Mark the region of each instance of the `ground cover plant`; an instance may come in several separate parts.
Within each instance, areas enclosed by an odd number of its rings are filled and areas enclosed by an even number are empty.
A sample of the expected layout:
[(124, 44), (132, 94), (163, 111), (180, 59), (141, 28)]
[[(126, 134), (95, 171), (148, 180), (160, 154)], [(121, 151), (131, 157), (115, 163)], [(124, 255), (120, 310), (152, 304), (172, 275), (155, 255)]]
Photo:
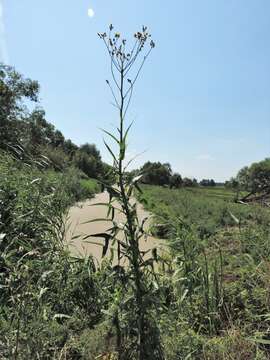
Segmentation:
[[(144, 186), (139, 198), (155, 216), (153, 232), (167, 239), (170, 250), (164, 258), (164, 267), (161, 272), (167, 287), (168, 309), (162, 321), (168, 358), (173, 359), (184, 358), (205, 359), (257, 359), (268, 359), (269, 333), (269, 273), (270, 218), (269, 209), (258, 206), (247, 206), (234, 203), (234, 193), (223, 188), (207, 189), (185, 189), (175, 190), (152, 186)], [(170, 336), (166, 337), (169, 329)]]
[(4, 359), (51, 358), (66, 341), (68, 331), (66, 325), (61, 324), (63, 318), (72, 319), (73, 314), (80, 314), (74, 318), (79, 319), (82, 313), (77, 309), (84, 308), (83, 291), (87, 297), (86, 311), (82, 318), (90, 324), (98, 315), (98, 306), (91, 307), (90, 297), (97, 293), (95, 282), (90, 280), (94, 269), (91, 259), (80, 260), (71, 258), (64, 245), (65, 224), (64, 219), (68, 207), (76, 201), (93, 195), (93, 190), (98, 188), (93, 180), (90, 189), (80, 191), (80, 177), (77, 172), (70, 169), (65, 173), (60, 173), (49, 170), (40, 169), (34, 164), (30, 165), (5, 153), (0, 153), (0, 160), (0, 307), (0, 357)]

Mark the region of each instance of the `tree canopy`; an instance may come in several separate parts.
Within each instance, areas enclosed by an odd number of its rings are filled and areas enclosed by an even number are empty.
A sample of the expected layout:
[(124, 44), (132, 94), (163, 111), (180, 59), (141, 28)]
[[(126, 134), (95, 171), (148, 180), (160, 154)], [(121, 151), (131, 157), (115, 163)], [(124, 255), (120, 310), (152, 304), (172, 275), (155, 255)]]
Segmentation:
[(159, 185), (168, 185), (170, 184), (170, 180), (172, 173), (171, 165), (168, 163), (152, 162), (148, 161), (143, 165), (141, 169), (141, 173), (143, 174), (142, 181), (142, 182), (146, 184)]
[(231, 178), (230, 181), (226, 182), (226, 186), (233, 188), (239, 190), (237, 191), (243, 190), (249, 192), (240, 200), (243, 201), (262, 200), (270, 197), (270, 158), (267, 158), (261, 161), (253, 163), (249, 166), (246, 166), (239, 170), (238, 174), (235, 178)]
[[(69, 139), (66, 139), (60, 130), (56, 129), (54, 125), (47, 121), (45, 112), (42, 108), (37, 106), (39, 97), (39, 86), (38, 82), (24, 77), (11, 67), (0, 64), (0, 149), (9, 150), (11, 145), (12, 147), (19, 145), (28, 154), (34, 157), (42, 156), (48, 158), (49, 164), (57, 170), (61, 170), (66, 167), (70, 166), (74, 166), (81, 170), (87, 176), (97, 178), (104, 177), (109, 167), (103, 165), (100, 153), (95, 144), (86, 143), (79, 147)], [(34, 104), (34, 109), (30, 111), (27, 105), (30, 101)]]

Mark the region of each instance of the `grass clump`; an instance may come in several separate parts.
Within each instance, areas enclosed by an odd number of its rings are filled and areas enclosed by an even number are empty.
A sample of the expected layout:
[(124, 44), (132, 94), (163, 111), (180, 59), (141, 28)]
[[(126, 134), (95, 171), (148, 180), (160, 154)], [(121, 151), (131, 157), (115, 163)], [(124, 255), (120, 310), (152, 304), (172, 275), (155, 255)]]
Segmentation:
[[(143, 186), (143, 193), (138, 196), (155, 216), (154, 232), (167, 240), (167, 254), (162, 256), (160, 268), (162, 281), (161, 286), (163, 293), (166, 309), (162, 314), (161, 325), (166, 356), (170, 358), (211, 359), (265, 359), (269, 357), (269, 320), (270, 306), (268, 293), (270, 272), (269, 259), (270, 238), (269, 234), (270, 214), (268, 209), (260, 206), (245, 206), (233, 203), (233, 193), (222, 188), (213, 190), (203, 189), (182, 189), (176, 190), (151, 186)], [(185, 334), (189, 334), (187, 343)]]

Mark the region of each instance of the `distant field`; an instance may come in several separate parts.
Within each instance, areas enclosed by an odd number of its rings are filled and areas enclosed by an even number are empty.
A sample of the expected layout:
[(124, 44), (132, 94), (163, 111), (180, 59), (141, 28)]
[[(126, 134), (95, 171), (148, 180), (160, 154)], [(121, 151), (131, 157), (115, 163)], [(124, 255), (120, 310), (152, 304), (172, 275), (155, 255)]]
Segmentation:
[[(151, 211), (162, 221), (173, 221), (177, 218), (181, 218), (184, 221), (200, 229), (201, 236), (214, 234), (218, 228), (229, 226), (236, 226), (238, 221), (243, 225), (248, 223), (253, 218), (264, 216), (265, 210), (257, 206), (250, 207), (234, 203), (234, 199), (236, 195), (233, 191), (223, 187), (207, 188), (193, 188), (171, 189), (155, 186), (143, 185), (143, 195), (140, 195), (140, 200), (144, 203), (147, 210)], [(163, 236), (169, 233), (171, 227), (167, 226), (166, 234), (161, 234)]]
[[(182, 189), (179, 191), (184, 191), (199, 195), (202, 195), (206, 197), (216, 197), (222, 199), (230, 200), (234, 200), (236, 196), (236, 191), (226, 188), (223, 186), (217, 186), (215, 187), (204, 187), (188, 188)], [(241, 195), (245, 196), (246, 192), (245, 192), (241, 192)]]
[(215, 197), (222, 198), (226, 199), (233, 200), (236, 194), (235, 192), (230, 189), (225, 188), (225, 187), (220, 186), (218, 187), (204, 187), (188, 188), (182, 189), (179, 191), (184, 191), (199, 195), (201, 195), (209, 197)]

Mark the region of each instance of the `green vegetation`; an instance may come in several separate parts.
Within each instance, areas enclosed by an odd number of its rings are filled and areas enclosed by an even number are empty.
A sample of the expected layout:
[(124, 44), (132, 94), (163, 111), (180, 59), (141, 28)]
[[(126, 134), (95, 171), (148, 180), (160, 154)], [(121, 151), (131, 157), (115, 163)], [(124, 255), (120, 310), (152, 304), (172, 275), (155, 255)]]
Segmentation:
[[(140, 241), (146, 235), (145, 231), (138, 218), (136, 204), (131, 200), (135, 189), (139, 189), (138, 182), (141, 176), (126, 176), (126, 154), (128, 134), (132, 124), (126, 124), (126, 119), (136, 82), (145, 62), (155, 45), (145, 25), (140, 32), (135, 33), (133, 43), (128, 50), (127, 41), (118, 33), (112, 34), (113, 26), (109, 26), (109, 35), (102, 33), (98, 34), (104, 43), (109, 55), (111, 66), (112, 83), (108, 80), (106, 81), (112, 93), (119, 120), (116, 134), (105, 131), (118, 149), (115, 153), (106, 141), (105, 144), (113, 159), (113, 170), (116, 186), (104, 185), (110, 196), (109, 203), (105, 204), (108, 208), (108, 213), (114, 225), (104, 233), (93, 235), (104, 238), (103, 256), (107, 253), (109, 241), (117, 244), (118, 271), (125, 275), (125, 283), (114, 292), (117, 297), (117, 301), (111, 309), (111, 316), (113, 317), (116, 334), (116, 348), (119, 359), (128, 359), (149, 360), (153, 358), (163, 360), (164, 356), (156, 317), (158, 302), (155, 295), (153, 282), (155, 275), (153, 264), (155, 260), (155, 256), (145, 260), (143, 252), (140, 247)], [(115, 220), (115, 213), (117, 209), (115, 202), (117, 202), (124, 217), (123, 223), (118, 224)], [(120, 265), (121, 258), (127, 263), (126, 267)], [(117, 234), (122, 231), (124, 236), (122, 241)]]
[[(38, 108), (28, 111), (24, 100), (36, 102), (38, 98), (39, 83), (24, 78), (12, 69), (1, 65), (0, 70), (0, 286), (0, 359), (74, 359), (165, 360), (192, 359), (221, 360), (225, 359), (240, 360), (252, 359), (265, 360), (270, 358), (270, 307), (269, 294), (270, 272), (270, 214), (267, 201), (246, 205), (235, 202), (240, 197), (269, 196), (269, 159), (245, 169), (226, 187), (217, 186), (214, 181), (205, 179), (199, 184), (196, 179), (182, 178), (180, 174), (173, 173), (169, 164), (147, 162), (139, 171), (127, 173), (125, 159), (130, 126), (126, 125), (126, 115), (138, 76), (146, 59), (155, 45), (145, 27), (135, 34), (135, 43), (128, 52), (126, 40), (118, 33), (114, 33), (111, 25), (108, 33), (99, 34), (107, 49), (112, 67), (112, 83), (107, 80), (118, 111), (119, 119), (116, 135), (105, 131), (116, 147), (105, 144), (113, 159), (113, 167), (102, 162), (99, 152), (94, 144), (85, 144), (79, 147), (68, 140), (46, 120), (44, 111)], [(108, 208), (107, 218), (93, 221), (111, 221), (108, 231), (98, 234), (88, 234), (87, 241), (99, 236), (104, 240), (103, 255), (107, 253), (110, 243), (117, 245), (117, 266), (110, 257), (99, 264), (91, 257), (74, 258), (65, 244), (65, 218), (68, 208), (75, 202), (91, 197), (100, 190), (100, 182), (110, 196), (109, 203), (99, 204)], [(154, 214), (151, 232), (162, 239), (160, 248), (152, 248), (145, 257), (139, 246), (148, 233), (138, 218), (136, 204), (131, 197), (135, 194), (144, 207)], [(118, 208), (124, 216), (120, 224), (115, 220), (115, 213)], [(138, 62), (144, 50), (142, 61)]]
[[(171, 166), (169, 163), (152, 162), (148, 161), (138, 170), (134, 170), (131, 174), (141, 174), (140, 182), (146, 184), (152, 185), (167, 186), (171, 188), (190, 187), (194, 187), (198, 186), (198, 181), (195, 179), (186, 178), (182, 178), (180, 174), (176, 173), (173, 173)], [(204, 186), (215, 186), (215, 182), (212, 180), (205, 180), (202, 184)]]
[(144, 185), (143, 194), (138, 195), (140, 199), (155, 215), (153, 233), (167, 239), (170, 250), (162, 255), (161, 280), (166, 287), (167, 307), (165, 312), (161, 317), (161, 325), (167, 358), (172, 359), (190, 358), (195, 359), (269, 359), (269, 313), (270, 307), (268, 295), (270, 272), (269, 266), (270, 246), (270, 211), (260, 206), (246, 206), (233, 203), (234, 193), (224, 188), (203, 188), (174, 190)]
[[(104, 181), (110, 181), (110, 166), (102, 162), (101, 156), (99, 151), (94, 144), (84, 144), (80, 146), (75, 145), (71, 140), (65, 139), (64, 135), (46, 120), (45, 111), (41, 108), (36, 106), (39, 100), (39, 85), (37, 81), (26, 79), (11, 67), (0, 64), (0, 132), (1, 136), (0, 141), (0, 149), (14, 153), (19, 149), (21, 158), (25, 160), (32, 158), (57, 171), (63, 171), (70, 167), (75, 167), (81, 174), (91, 178), (101, 179)], [(35, 106), (33, 110), (29, 110), (29, 106), (25, 106), (27, 101)]]
[(245, 190), (248, 192), (240, 201), (245, 202), (259, 201), (269, 206), (270, 192), (270, 158), (266, 158), (265, 160), (255, 163), (245, 167), (240, 170), (235, 178), (231, 178), (231, 180), (226, 182), (226, 187), (240, 190)]
[[(68, 206), (81, 199), (80, 186), (80, 177), (76, 174), (75, 170), (69, 169), (64, 173), (57, 173), (51, 170), (39, 170), (36, 166), (27, 164), (8, 155), (0, 154), (0, 163), (0, 277), (0, 359), (24, 359), (53, 358), (63, 346), (73, 333), (77, 333), (83, 324), (91, 325), (99, 315), (97, 304), (93, 307), (98, 291), (95, 279), (95, 268), (91, 259), (72, 259), (64, 246), (64, 234), (65, 228), (64, 217)], [(92, 187), (87, 189), (89, 196), (94, 187), (94, 182), (90, 182)]]

